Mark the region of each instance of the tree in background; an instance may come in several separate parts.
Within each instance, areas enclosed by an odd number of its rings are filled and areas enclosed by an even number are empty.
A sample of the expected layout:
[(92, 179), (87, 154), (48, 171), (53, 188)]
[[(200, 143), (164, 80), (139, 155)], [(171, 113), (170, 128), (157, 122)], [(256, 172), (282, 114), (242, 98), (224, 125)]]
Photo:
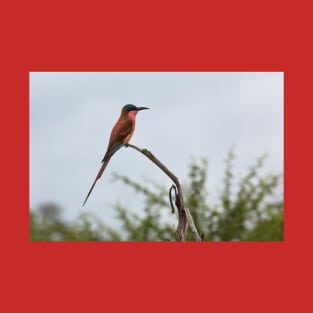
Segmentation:
[[(30, 239), (33, 241), (98, 241), (103, 239), (102, 235), (98, 233), (101, 225), (89, 215), (82, 215), (72, 224), (67, 223), (62, 220), (61, 215), (62, 208), (53, 203), (44, 203), (35, 211), (30, 211)], [(96, 227), (93, 227), (93, 222)]]
[[(240, 179), (234, 176), (234, 169), (233, 165), (235, 158), (232, 148), (227, 155), (222, 191), (218, 196), (216, 201), (208, 201), (208, 192), (206, 188), (207, 176), (207, 161), (204, 159), (192, 162), (189, 169), (189, 174), (185, 189), (185, 205), (189, 208), (199, 232), (203, 235), (203, 240), (216, 241), (283, 241), (283, 195), (279, 190), (282, 184), (282, 174), (261, 174), (265, 160), (265, 156), (258, 158), (253, 166), (249, 168), (244, 176)], [(122, 182), (138, 193), (144, 195), (144, 200), (143, 214), (133, 213), (119, 203), (114, 206), (121, 226), (119, 230), (110, 227), (89, 214), (80, 215), (74, 223), (70, 224), (63, 222), (60, 215), (61, 209), (52, 203), (43, 205), (36, 211), (31, 211), (30, 218), (30, 234), (31, 240), (48, 241), (54, 240), (71, 241), (95, 241), (106, 240), (151, 241), (174, 240), (174, 226), (165, 221), (163, 212), (170, 212), (168, 197), (168, 192), (166, 188), (154, 182), (150, 182), (149, 187), (138, 183), (125, 176), (115, 174), (113, 178)], [(194, 240), (191, 231), (187, 229), (186, 240)]]

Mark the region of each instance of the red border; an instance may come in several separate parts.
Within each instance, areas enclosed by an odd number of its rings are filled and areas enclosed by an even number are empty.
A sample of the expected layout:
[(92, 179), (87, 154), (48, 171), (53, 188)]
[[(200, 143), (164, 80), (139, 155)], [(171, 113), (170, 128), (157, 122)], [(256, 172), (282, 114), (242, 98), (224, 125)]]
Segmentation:
[[(306, 2), (290, 7), (284, 2), (263, 2), (252, 6), (251, 1), (222, 1), (219, 5), (198, 1), (191, 3), (127, 1), (109, 3), (50, 2), (21, 2), (2, 5), (1, 29), (6, 30), (2, 39), (2, 70), (1, 93), (3, 113), (1, 127), (2, 141), (3, 195), (1, 235), (2, 242), (1, 271), (2, 298), (0, 308), (4, 312), (73, 312), (86, 312), (134, 310), (139, 311), (174, 311), (254, 312), (309, 311), (312, 306), (305, 282), (312, 277), (312, 258), (309, 253), (312, 215), (311, 202), (306, 203), (306, 196), (311, 194), (311, 181), (305, 182), (303, 175), (309, 173), (312, 156), (306, 136), (310, 134), (311, 115), (306, 112), (308, 104), (312, 105), (312, 51), (310, 41), (311, 17)], [(285, 71), (285, 243), (209, 243), (203, 244), (153, 243), (29, 243), (28, 207), (29, 123), (28, 92), (28, 71)]]

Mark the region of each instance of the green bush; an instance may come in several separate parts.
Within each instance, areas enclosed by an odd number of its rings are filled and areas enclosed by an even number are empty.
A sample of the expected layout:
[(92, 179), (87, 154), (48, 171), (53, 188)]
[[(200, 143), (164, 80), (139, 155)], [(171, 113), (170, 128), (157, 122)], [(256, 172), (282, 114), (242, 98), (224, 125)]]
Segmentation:
[[(189, 175), (185, 190), (185, 204), (189, 209), (199, 232), (205, 240), (214, 241), (283, 241), (283, 195), (279, 190), (282, 184), (282, 174), (261, 174), (265, 160), (265, 156), (258, 158), (241, 179), (234, 176), (233, 165), (235, 158), (232, 148), (228, 153), (222, 188), (222, 192), (218, 195), (216, 203), (208, 200), (208, 192), (206, 188), (207, 176), (207, 160), (203, 159), (191, 163), (189, 170)], [(112, 228), (90, 215), (85, 214), (80, 216), (71, 224), (66, 223), (60, 219), (61, 209), (54, 204), (44, 204), (35, 211), (31, 211), (30, 218), (30, 236), (33, 241), (51, 241), (55, 240), (70, 241), (99, 241), (104, 240), (117, 241), (121, 240), (136, 241), (149, 241), (174, 240), (175, 227), (164, 221), (164, 212), (170, 212), (167, 188), (154, 182), (143, 185), (125, 176), (114, 174), (115, 181), (120, 181), (144, 196), (143, 214), (133, 213), (119, 203), (115, 205), (118, 220), (121, 226), (119, 230)], [(186, 240), (194, 240), (191, 231), (187, 228)]]

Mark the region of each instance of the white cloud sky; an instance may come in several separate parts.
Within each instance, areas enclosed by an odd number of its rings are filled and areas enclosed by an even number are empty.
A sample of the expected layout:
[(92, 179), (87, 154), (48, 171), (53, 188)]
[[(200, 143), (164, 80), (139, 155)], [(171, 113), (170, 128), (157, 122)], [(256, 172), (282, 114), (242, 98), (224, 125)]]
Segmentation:
[(255, 162), (256, 158), (266, 152), (269, 156), (266, 167), (267, 171), (283, 172), (283, 73), (278, 72), (126, 72), (64, 73), (60, 72), (31, 72), (30, 80), (30, 206), (35, 209), (41, 202), (52, 201), (58, 203), (64, 208), (63, 216), (68, 219), (76, 218), (81, 212), (91, 212), (101, 217), (105, 223), (113, 223), (114, 209), (107, 204), (120, 200), (135, 211), (142, 198), (120, 183), (112, 183), (112, 172), (118, 172), (143, 183), (145, 178), (153, 179), (170, 187), (170, 180), (149, 161), (132, 149), (122, 149), (115, 154), (101, 179), (97, 184), (84, 209), (82, 203), (101, 165), (101, 161), (106, 150), (111, 130), (119, 116), (121, 107), (128, 103), (152, 108), (138, 113), (136, 130), (131, 142), (140, 147), (149, 149), (177, 175), (182, 182), (186, 181), (188, 168), (192, 157), (206, 157), (209, 161), (209, 180), (208, 185), (212, 194), (218, 189), (224, 172), (224, 160), (230, 147), (235, 144), (237, 158), (235, 166), (239, 173)]

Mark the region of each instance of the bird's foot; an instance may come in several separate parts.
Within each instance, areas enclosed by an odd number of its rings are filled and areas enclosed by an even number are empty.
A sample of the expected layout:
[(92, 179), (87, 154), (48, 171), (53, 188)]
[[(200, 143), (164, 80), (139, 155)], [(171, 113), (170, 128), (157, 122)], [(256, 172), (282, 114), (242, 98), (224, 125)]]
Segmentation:
[(125, 143), (125, 148), (126, 148), (130, 145), (128, 143)]

